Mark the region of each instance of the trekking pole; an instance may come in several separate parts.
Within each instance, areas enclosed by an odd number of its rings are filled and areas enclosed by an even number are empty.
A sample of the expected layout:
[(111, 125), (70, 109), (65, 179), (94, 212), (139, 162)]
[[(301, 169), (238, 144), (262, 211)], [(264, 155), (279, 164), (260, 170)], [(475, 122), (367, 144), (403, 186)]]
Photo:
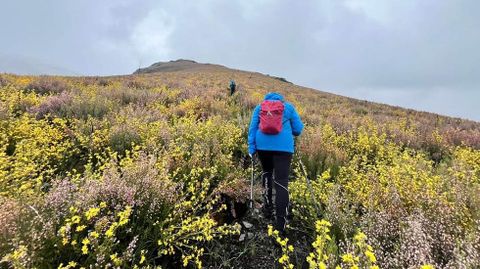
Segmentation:
[(250, 193), (250, 209), (254, 208), (253, 207), (253, 191), (254, 175), (254, 159), (252, 154), (251, 156), (251, 176)]

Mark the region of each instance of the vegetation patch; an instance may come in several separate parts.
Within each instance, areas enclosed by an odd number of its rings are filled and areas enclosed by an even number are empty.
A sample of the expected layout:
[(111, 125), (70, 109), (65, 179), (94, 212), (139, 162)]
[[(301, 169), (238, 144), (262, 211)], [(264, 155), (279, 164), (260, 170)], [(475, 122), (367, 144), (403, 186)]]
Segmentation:
[[(360, 101), (299, 87), (277, 78), (239, 71), (233, 73), (240, 89), (231, 97), (227, 88), (233, 72), (217, 65), (159, 73), (112, 77), (38, 77), (1, 74), (0, 83), (0, 267), (8, 268), (373, 268), (479, 268), (480, 261), (480, 123)], [(289, 186), (291, 210), (286, 239), (270, 227), (270, 221), (260, 214), (261, 188), (259, 180), (254, 183), (254, 208), (249, 209), (251, 162), (247, 154), (246, 138), (252, 110), (268, 91), (278, 91), (294, 104), (306, 125), (304, 133), (297, 141)], [(260, 175), (259, 167), (255, 167), (254, 175)]]

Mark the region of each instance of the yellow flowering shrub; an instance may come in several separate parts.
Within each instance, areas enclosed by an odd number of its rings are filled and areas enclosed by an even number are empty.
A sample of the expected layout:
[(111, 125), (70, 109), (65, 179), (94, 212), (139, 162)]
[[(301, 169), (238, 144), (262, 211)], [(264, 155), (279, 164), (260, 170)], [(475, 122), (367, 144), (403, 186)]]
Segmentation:
[[(429, 245), (430, 251), (423, 255), (440, 260), (453, 253), (448, 248), (454, 248), (441, 238), (452, 236), (458, 236), (456, 231), (460, 229), (467, 235), (464, 240), (475, 234), (475, 226), (479, 218), (478, 209), (480, 185), (479, 180), (479, 151), (465, 146), (450, 148), (444, 145), (436, 149), (442, 149), (442, 154), (450, 154), (448, 158), (438, 161), (431, 153), (432, 147), (422, 150), (410, 148), (396, 142), (394, 137), (388, 137), (385, 131), (381, 131), (371, 122), (367, 122), (354, 131), (342, 133), (327, 124), (319, 129), (319, 133), (312, 133), (313, 129), (306, 129), (307, 139), (300, 144), (300, 156), (294, 157), (293, 172), (295, 179), (290, 185), (291, 202), (296, 226), (304, 228), (310, 233), (315, 229), (315, 219), (323, 217), (327, 217), (333, 221), (336, 241), (345, 243), (346, 238), (360, 225), (364, 225), (375, 241), (385, 245), (379, 248), (381, 255), (378, 262), (372, 255), (371, 247), (364, 246), (363, 255), (365, 259), (375, 260), (376, 264), (411, 266), (418, 263), (409, 263), (411, 253), (397, 253), (399, 261), (383, 256), (395, 245), (408, 250), (412, 240), (420, 240), (421, 236), (413, 233), (408, 236), (417, 236), (420, 238), (399, 238), (395, 233), (404, 233), (403, 227), (417, 223), (410, 220), (416, 216), (421, 219), (431, 235), (436, 236)], [(360, 254), (351, 251), (343, 256), (332, 255), (344, 259), (343, 265), (362, 268), (356, 259)], [(434, 143), (441, 144), (445, 141), (438, 132), (432, 132)], [(335, 156), (339, 162), (326, 161), (325, 155)], [(312, 146), (315, 139), (321, 147)], [(311, 185), (307, 185), (307, 177), (311, 178)], [(391, 219), (381, 220), (381, 216), (386, 216)], [(315, 263), (323, 267), (322, 260)], [(312, 147), (319, 152), (312, 153)], [(431, 254), (433, 248), (438, 254)], [(457, 196), (461, 192), (465, 196)]]
[(131, 218), (132, 212), (132, 206), (127, 206), (122, 210), (112, 211), (105, 202), (100, 202), (98, 205), (90, 208), (84, 212), (74, 206), (70, 207), (70, 217), (65, 219), (63, 224), (58, 230), (58, 238), (56, 254), (56, 260), (60, 261), (59, 267), (63, 266), (62, 258), (71, 258), (76, 257), (76, 261), (83, 260), (82, 265), (95, 264), (99, 265), (99, 258), (108, 253), (115, 253), (113, 263), (117, 266), (122, 265), (122, 259), (129, 261), (133, 259), (132, 254), (127, 252), (123, 252), (124, 257), (119, 257), (116, 251), (122, 251), (122, 246), (117, 244), (116, 241), (124, 236)]
[(1, 87), (0, 90), (0, 107), (2, 107), (2, 110), (11, 116), (15, 116), (20, 115), (28, 110), (29, 108), (39, 104), (44, 98), (39, 96), (33, 92), (26, 92), (21, 90), (17, 87), (10, 85), (11, 86)]
[(275, 230), (272, 225), (268, 225), (267, 230), (267, 232), (268, 236), (272, 237), (275, 241), (280, 247), (282, 256), (278, 259), (279, 264), (285, 269), (293, 269), (294, 265), (290, 262), (290, 257), (294, 251), (294, 247), (292, 245), (288, 244), (289, 239), (285, 237), (286, 238), (282, 238), (282, 236), (280, 236), (279, 231)]
[(56, 118), (50, 122), (43, 120), (37, 120), (25, 114), (16, 118), (0, 122), (0, 147), (2, 151), (0, 155), (0, 195), (10, 196), (13, 195), (25, 195), (32, 194), (39, 191), (45, 183), (48, 183), (56, 173), (65, 169), (69, 162), (69, 159), (76, 151), (72, 140), (65, 131), (67, 122), (64, 120)]
[(372, 247), (366, 242), (367, 236), (362, 232), (358, 230), (353, 239), (353, 250), (342, 255), (342, 262), (345, 268), (353, 268), (351, 269), (360, 268), (365, 268), (376, 269), (380, 268), (376, 264), (377, 260)]
[(336, 253), (335, 248), (334, 242), (330, 236), (330, 229), (331, 225), (328, 221), (324, 220), (317, 220), (315, 226), (316, 232), (316, 236), (315, 240), (312, 244), (314, 250), (307, 256), (306, 261), (308, 262), (309, 268), (314, 269), (326, 269), (331, 262), (332, 258), (334, 258)]
[(315, 227), (318, 216), (323, 210), (323, 205), (326, 205), (331, 195), (334, 195), (334, 184), (331, 180), (330, 170), (325, 171), (314, 180), (311, 181), (311, 185), (307, 184), (307, 175), (303, 174), (300, 165), (294, 168), (294, 172), (298, 175), (295, 181), (292, 182), (289, 187), (290, 193), (290, 198), (292, 202), (292, 212), (296, 218), (300, 221), (301, 225), (307, 227)]
[[(330, 231), (331, 223), (323, 219), (316, 222), (316, 236), (315, 240), (312, 244), (313, 250), (306, 258), (310, 269), (343, 268), (348, 268), (352, 269), (359, 268), (365, 268), (376, 269), (380, 268), (376, 265), (377, 260), (372, 248), (366, 241), (366, 235), (360, 231), (357, 231), (353, 238), (353, 244), (352, 249), (348, 250), (343, 254), (339, 254), (338, 248), (330, 235)], [(337, 261), (337, 257), (341, 257), (339, 261)]]

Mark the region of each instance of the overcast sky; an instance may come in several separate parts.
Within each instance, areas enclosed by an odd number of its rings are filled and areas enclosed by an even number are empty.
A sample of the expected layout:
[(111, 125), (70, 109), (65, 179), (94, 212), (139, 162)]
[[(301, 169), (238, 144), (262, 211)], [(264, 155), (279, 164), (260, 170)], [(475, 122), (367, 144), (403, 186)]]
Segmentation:
[(315, 1), (243, 0), (184, 0), (99, 0), (66, 1), (62, 0), (0, 0), (0, 72), (27, 74), (107, 75), (131, 73), (140, 66), (147, 66), (155, 62), (183, 58), (204, 62), (216, 63), (239, 69), (261, 72), (284, 77), (297, 84), (343, 95), (471, 119), (480, 121), (480, 16), (480, 0), (319, 0)]

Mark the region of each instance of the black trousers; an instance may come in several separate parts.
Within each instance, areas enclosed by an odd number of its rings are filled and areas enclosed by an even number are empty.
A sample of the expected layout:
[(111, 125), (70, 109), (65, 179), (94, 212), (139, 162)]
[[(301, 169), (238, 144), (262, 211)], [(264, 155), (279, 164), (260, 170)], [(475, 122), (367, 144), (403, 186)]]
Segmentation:
[(268, 151), (258, 150), (258, 155), (263, 171), (262, 177), (264, 189), (265, 206), (272, 206), (272, 193), (273, 185), (275, 185), (276, 197), (275, 195), (276, 217), (276, 229), (282, 232), (285, 228), (289, 202), (288, 183), (289, 174), (292, 157), (292, 153), (277, 151)]

